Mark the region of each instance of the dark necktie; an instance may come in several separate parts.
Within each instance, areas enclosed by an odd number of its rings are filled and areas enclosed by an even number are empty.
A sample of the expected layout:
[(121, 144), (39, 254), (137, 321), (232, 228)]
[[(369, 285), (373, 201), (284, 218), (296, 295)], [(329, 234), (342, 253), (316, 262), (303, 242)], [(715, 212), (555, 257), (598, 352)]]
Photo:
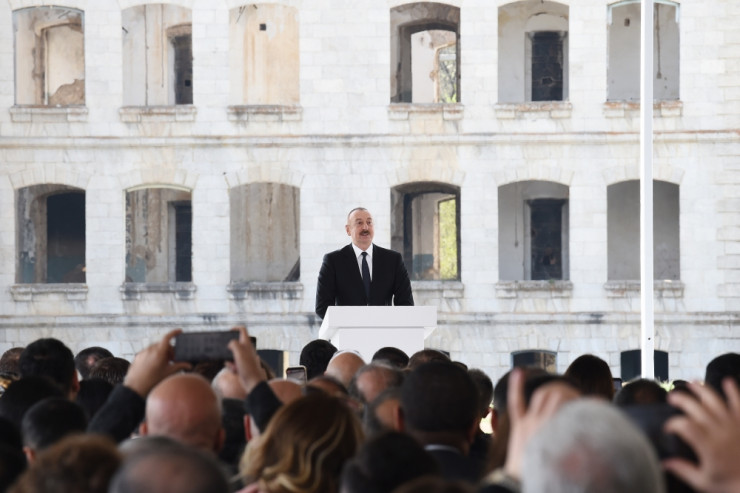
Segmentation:
[(362, 252), (362, 263), (361, 267), (362, 271), (362, 277), (366, 295), (369, 301), (370, 288), (371, 280), (369, 268), (367, 261), (367, 252)]

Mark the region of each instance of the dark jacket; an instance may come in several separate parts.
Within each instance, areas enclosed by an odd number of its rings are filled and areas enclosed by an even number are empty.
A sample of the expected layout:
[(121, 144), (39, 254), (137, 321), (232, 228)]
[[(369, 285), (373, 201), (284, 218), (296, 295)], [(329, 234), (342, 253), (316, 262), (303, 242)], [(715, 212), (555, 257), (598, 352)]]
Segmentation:
[(323, 318), (328, 307), (333, 305), (348, 306), (388, 306), (392, 304), (399, 306), (410, 306), (414, 304), (409, 277), (403, 262), (402, 256), (397, 252), (373, 245), (372, 276), (369, 299), (365, 292), (363, 282), (353, 248), (351, 244), (339, 250), (329, 253), (324, 256), (318, 279), (315, 309), (317, 315)]

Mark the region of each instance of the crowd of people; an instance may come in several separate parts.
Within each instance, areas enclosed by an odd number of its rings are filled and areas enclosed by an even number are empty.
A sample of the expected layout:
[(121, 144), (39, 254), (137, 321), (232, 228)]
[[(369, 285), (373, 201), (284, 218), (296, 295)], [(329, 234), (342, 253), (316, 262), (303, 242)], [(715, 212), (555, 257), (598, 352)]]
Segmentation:
[[(677, 382), (669, 393), (655, 381), (641, 379), (628, 383), (616, 393), (608, 364), (594, 355), (579, 356), (561, 376), (536, 368), (514, 368), (494, 384), (485, 373), (449, 359), (443, 352), (426, 349), (410, 356), (395, 348), (381, 348), (368, 363), (353, 351), (338, 351), (329, 341), (315, 340), (304, 346), (299, 363), (306, 367), (307, 382), (278, 378), (259, 357), (245, 328), (237, 328), (240, 337), (229, 342), (231, 361), (192, 363), (173, 361), (173, 331), (139, 353), (131, 363), (95, 346), (75, 355), (63, 342), (47, 337), (3, 353), (0, 364), (0, 492), (21, 493), (165, 493), (431, 493), (585, 493), (740, 492), (740, 354), (722, 354), (708, 364), (704, 383)], [(490, 420), (491, 434), (482, 431), (481, 420)]]

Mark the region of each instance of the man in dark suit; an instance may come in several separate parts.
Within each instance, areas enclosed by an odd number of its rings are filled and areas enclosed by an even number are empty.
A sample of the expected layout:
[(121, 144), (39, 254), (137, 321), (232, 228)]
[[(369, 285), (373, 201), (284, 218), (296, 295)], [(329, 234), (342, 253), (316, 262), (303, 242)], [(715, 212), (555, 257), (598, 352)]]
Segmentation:
[(374, 233), (372, 215), (365, 208), (355, 208), (349, 213), (345, 232), (352, 238), (352, 243), (339, 250), (329, 253), (324, 256), (318, 279), (315, 309), (317, 315), (323, 318), (328, 307), (334, 305), (357, 306), (388, 306), (392, 304), (410, 306), (414, 304), (409, 277), (400, 254), (394, 251), (382, 248), (372, 243)]

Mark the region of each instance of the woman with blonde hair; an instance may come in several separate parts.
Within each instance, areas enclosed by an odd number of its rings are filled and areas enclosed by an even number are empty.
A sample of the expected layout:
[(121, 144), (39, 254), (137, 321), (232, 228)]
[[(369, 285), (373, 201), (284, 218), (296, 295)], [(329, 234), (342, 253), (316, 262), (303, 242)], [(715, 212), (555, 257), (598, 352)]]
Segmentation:
[(363, 438), (361, 425), (357, 417), (341, 400), (322, 393), (312, 393), (282, 407), (272, 418), (264, 433), (258, 438), (249, 443), (241, 462), (241, 472), (247, 483), (251, 482), (241, 493), (336, 493), (339, 488), (339, 479), (344, 462), (354, 456)]

